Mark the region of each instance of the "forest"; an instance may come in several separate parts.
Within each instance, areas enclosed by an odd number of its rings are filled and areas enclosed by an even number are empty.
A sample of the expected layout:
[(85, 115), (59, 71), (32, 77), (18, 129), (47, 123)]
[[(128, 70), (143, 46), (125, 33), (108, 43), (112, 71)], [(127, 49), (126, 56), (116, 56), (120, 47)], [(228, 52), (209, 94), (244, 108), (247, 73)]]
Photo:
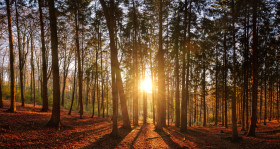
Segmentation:
[(279, 112), (280, 84), (280, 0), (0, 0), (0, 148), (197, 148), (280, 148), (280, 118)]

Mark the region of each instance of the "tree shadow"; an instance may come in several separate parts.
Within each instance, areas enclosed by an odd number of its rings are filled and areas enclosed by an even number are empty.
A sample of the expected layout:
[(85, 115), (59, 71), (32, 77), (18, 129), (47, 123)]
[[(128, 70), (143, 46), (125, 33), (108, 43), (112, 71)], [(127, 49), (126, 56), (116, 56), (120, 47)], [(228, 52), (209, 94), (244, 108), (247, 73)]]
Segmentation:
[(164, 131), (163, 130), (161, 131), (156, 131), (161, 137), (166, 144), (171, 148), (175, 148), (177, 149), (184, 148), (188, 148), (186, 147), (182, 147), (177, 143), (173, 141), (170, 137), (170, 134), (168, 134)]
[(105, 135), (101, 138), (97, 140), (93, 143), (87, 146), (83, 147), (84, 149), (89, 148), (116, 148), (121, 141), (133, 130), (131, 129), (126, 129), (121, 127), (120, 129), (119, 127), (119, 135), (121, 135), (117, 138), (113, 138), (110, 133)]
[(143, 124), (140, 129), (136, 136), (133, 140), (131, 144), (130, 143), (130, 148), (133, 148), (131, 149), (135, 148), (133, 146), (140, 135), (145, 125), (146, 124)]

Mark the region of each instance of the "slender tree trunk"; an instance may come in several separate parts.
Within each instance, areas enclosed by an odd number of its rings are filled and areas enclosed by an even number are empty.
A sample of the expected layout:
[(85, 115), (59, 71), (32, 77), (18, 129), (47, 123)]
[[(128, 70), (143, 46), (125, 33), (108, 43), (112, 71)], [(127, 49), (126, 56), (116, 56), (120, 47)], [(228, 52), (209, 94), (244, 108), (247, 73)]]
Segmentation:
[(155, 124), (155, 103), (154, 90), (155, 92), (154, 87), (155, 87), (154, 82), (154, 74), (153, 70), (152, 55), (152, 50), (150, 53), (150, 59), (151, 73), (151, 80), (153, 85), (152, 86), (152, 103), (153, 117), (153, 124)]
[(218, 113), (219, 113), (218, 109), (219, 105), (218, 90), (218, 47), (216, 47), (216, 66), (215, 79), (216, 87), (215, 85), (216, 89), (216, 98), (215, 113), (215, 124), (217, 127), (218, 121)]
[(246, 130), (250, 129), (249, 128), (249, 91), (248, 87), (249, 71), (249, 56), (248, 58), (249, 54), (249, 24), (250, 26), (249, 19), (250, 15), (247, 6), (246, 7), (246, 18), (244, 19), (247, 19), (246, 24), (247, 22), (246, 29), (246, 45), (245, 43), (246, 49), (245, 49), (246, 54), (245, 55), (246, 63), (245, 68), (246, 66), (246, 75), (245, 80), (246, 78), (245, 82), (246, 80), (245, 88), (246, 96), (245, 100), (246, 116)]
[(81, 65), (81, 60), (79, 44), (79, 19), (78, 21), (79, 14), (78, 9), (79, 11), (79, 4), (76, 0), (75, 20), (76, 36), (76, 46), (77, 50), (78, 66), (78, 71), (79, 93), (79, 103), (80, 109), (79, 114), (80, 112), (80, 118), (82, 118), (83, 112), (83, 98), (82, 100), (83, 93), (82, 95), (83, 87), (83, 77)]
[(0, 108), (3, 108), (3, 104), (2, 95), (2, 75), (0, 75)]
[(105, 1), (104, 0), (100, 0), (106, 20), (106, 22), (109, 32), (110, 41), (111, 57), (111, 71), (112, 85), (112, 89), (113, 107), (113, 127), (111, 135), (114, 137), (119, 137), (117, 120), (118, 118), (118, 93), (116, 81), (116, 72), (118, 63), (117, 54), (117, 49), (115, 41), (115, 29), (114, 29), (116, 25), (115, 26), (114, 11), (114, 6), (115, 4), (113, 0), (110, 0), (110, 7), (107, 6)]
[(117, 60), (117, 55), (114, 55), (114, 59), (116, 59), (117, 68), (116, 73), (117, 87), (120, 98), (121, 107), (123, 119), (123, 127), (128, 129), (132, 129), (131, 128), (128, 112), (127, 110), (126, 97), (124, 93), (123, 83), (122, 80), (120, 71), (119, 62)]
[(267, 113), (267, 81), (266, 76), (267, 78), (266, 74), (267, 68), (266, 70), (267, 65), (266, 64), (267, 58), (265, 55), (265, 66), (264, 70), (265, 68), (264, 73), (264, 96), (265, 100), (264, 107), (265, 108), (264, 115), (264, 125), (266, 125)]
[(24, 95), (23, 80), (23, 60), (21, 48), (20, 30), (19, 25), (19, 16), (17, 6), (18, 8), (17, 4), (17, 0), (15, 2), (16, 18), (16, 23), (17, 33), (18, 43), (19, 59), (19, 63), (20, 79), (20, 84), (21, 94), (21, 98), (22, 106), (24, 106)]
[[(75, 95), (76, 81), (76, 73), (77, 69), (76, 64), (76, 52), (75, 55), (75, 66), (74, 75), (73, 79), (74, 79), (73, 85), (72, 96), (71, 105), (69, 110), (68, 115), (71, 115), (71, 113), (73, 105)], [(94, 110), (94, 105), (93, 108)]]
[(257, 29), (257, 12), (258, 0), (257, 2), (253, 2), (253, 20), (252, 18), (253, 24), (253, 37), (252, 54), (253, 52), (252, 59), (252, 102), (251, 106), (252, 106), (251, 110), (252, 110), (250, 127), (248, 132), (247, 136), (255, 136), (255, 131), (257, 119), (257, 104), (258, 86), (258, 51), (257, 47), (258, 43), (257, 42), (258, 38)]
[(228, 97), (227, 92), (227, 54), (226, 39), (226, 31), (223, 32), (225, 32), (224, 35), (224, 121), (226, 129), (228, 127), (227, 124), (227, 120), (228, 122), (227, 117), (227, 95)]
[[(190, 41), (191, 37), (190, 31), (191, 25), (191, 16), (192, 4), (192, 0), (190, 0), (189, 3), (188, 21), (188, 32), (187, 45), (188, 43), (187, 48), (187, 67), (186, 84), (186, 104), (191, 103), (190, 102), (190, 79), (189, 81), (190, 73), (190, 59), (191, 45)], [(191, 116), (191, 110), (190, 106), (192, 105), (189, 104), (189, 116)], [(191, 124), (191, 119), (189, 119), (189, 127)], [(187, 105), (186, 106), (186, 112), (188, 112)], [(187, 117), (186, 119), (187, 122)], [(187, 116), (187, 114), (185, 115)]]
[[(104, 100), (104, 94), (103, 92), (104, 88), (103, 90), (104, 86), (103, 71), (102, 67), (102, 63), (103, 59), (102, 61), (102, 56), (103, 54), (101, 50), (101, 60), (100, 58), (101, 64), (101, 95), (102, 101), (101, 99), (102, 103), (102, 116), (104, 119), (105, 115)], [(101, 44), (101, 34), (100, 36), (100, 46)]]
[[(107, 86), (106, 88), (107, 94), (107, 102), (106, 100), (107, 107), (107, 111), (106, 109), (107, 113), (107, 117), (109, 117), (109, 76), (107, 73), (107, 84), (106, 82)], [(107, 70), (107, 68), (105, 69)], [(107, 72), (108, 72), (109, 71), (107, 71)]]
[(42, 10), (42, 0), (38, 0), (39, 5), (40, 21), (41, 36), (42, 52), (42, 65), (43, 81), (42, 89), (43, 93), (42, 95), (43, 99), (42, 112), (47, 112), (48, 110), (48, 90), (47, 86), (48, 82), (47, 75), (47, 70), (46, 53), (45, 41), (44, 24)]
[(235, 40), (235, 10), (234, 12), (235, 7), (234, 0), (231, 1), (232, 5), (232, 33), (233, 39), (232, 37), (233, 47), (233, 81), (234, 89), (232, 101), (232, 139), (233, 141), (237, 141), (238, 137), (237, 125), (236, 112), (236, 77), (237, 79), (236, 72), (236, 57)]
[(186, 47), (185, 43), (186, 43), (187, 40), (186, 35), (187, 29), (186, 31), (187, 23), (187, 13), (188, 15), (187, 7), (188, 3), (189, 2), (185, 1), (184, 8), (184, 39), (182, 40), (186, 41), (184, 43), (183, 52), (183, 62), (182, 79), (182, 93), (181, 110), (181, 121), (180, 119), (181, 124), (180, 131), (182, 132), (186, 132), (187, 128), (187, 109), (186, 86), (188, 86), (185, 81), (186, 81), (186, 77), (187, 78), (185, 73), (186, 67), (185, 55), (186, 55)]
[(202, 92), (203, 104), (203, 125), (205, 128), (206, 124), (206, 115), (207, 117), (206, 112), (206, 63), (205, 65), (206, 61), (206, 57), (205, 50), (203, 47), (202, 58), (203, 56), (203, 63), (202, 61), (203, 65), (202, 80), (202, 90), (203, 94)]
[(262, 117), (262, 110), (263, 96), (262, 98), (263, 94), (263, 87), (261, 83), (261, 87), (260, 92), (261, 90), (260, 97), (260, 105), (259, 110), (260, 108), (259, 115), (259, 119), (261, 123)]
[[(180, 107), (179, 92), (180, 94), (179, 88), (180, 84), (179, 73), (179, 45), (178, 47), (179, 38), (177, 34), (175, 41), (175, 46), (174, 46), (176, 54), (175, 59), (175, 73), (176, 81), (175, 85), (176, 83), (175, 99), (175, 125), (176, 127), (180, 127)], [(179, 18), (179, 12), (178, 14), (178, 20)]]
[[(145, 91), (143, 89), (143, 123), (146, 124), (147, 122), (147, 96)], [(145, 78), (145, 70), (144, 72), (145, 69), (143, 61), (142, 62), (142, 75), (144, 80)]]
[(162, 129), (166, 124), (164, 123), (166, 123), (164, 118), (165, 116), (163, 115), (165, 110), (164, 108), (165, 100), (165, 83), (164, 64), (164, 58), (163, 43), (162, 32), (163, 16), (162, 7), (163, 9), (163, 4), (162, 0), (160, 0), (159, 3), (159, 41), (158, 60), (158, 106), (159, 110), (158, 117), (158, 122), (156, 126), (156, 129), (160, 131), (162, 131)]
[[(64, 99), (65, 101), (64, 97), (65, 93), (66, 81), (68, 74), (68, 68), (64, 68), (63, 77), (63, 81), (62, 96), (62, 101), (61, 105), (64, 106)], [(64, 67), (67, 67), (69, 66), (65, 66), (65, 65), (64, 63)], [(66, 63), (66, 62), (67, 61), (63, 62)], [(66, 54), (66, 51), (65, 52)]]
[(34, 56), (33, 41), (33, 33), (31, 25), (30, 26), (30, 36), (31, 52), (31, 68), (32, 76), (30, 76), (34, 79), (33, 80), (31, 84), (32, 88), (31, 89), (33, 94), (30, 95), (33, 96), (33, 104), (34, 108), (36, 104), (36, 99), (35, 84), (35, 73), (34, 66), (35, 68), (34, 63)]
[(270, 98), (269, 96), (270, 100), (270, 106), (269, 109), (270, 107), (269, 113), (270, 111), (269, 117), (269, 121), (273, 120), (272, 119), (272, 104), (273, 106), (272, 98), (272, 94), (273, 90), (272, 85), (273, 84), (272, 81), (272, 74), (270, 74), (270, 79), (269, 83), (270, 85), (269, 90), (269, 94)]
[(53, 105), (51, 118), (49, 122), (48, 123), (49, 126), (51, 126), (59, 128), (60, 122), (60, 80), (59, 75), (58, 56), (58, 45), (57, 28), (57, 24), (55, 12), (55, 7), (54, 0), (50, 0), (48, 1), (49, 9), (50, 22), (51, 34), (51, 39), (52, 57), (52, 61), (53, 79)]
[(133, 125), (137, 126), (138, 124), (138, 91), (138, 78), (139, 80), (138, 73), (138, 52), (137, 35), (137, 26), (138, 26), (137, 22), (137, 18), (135, 5), (134, 0), (133, 1), (133, 15), (134, 17), (133, 22), (134, 28), (133, 45), (133, 62), (134, 80), (134, 85), (133, 90), (134, 88), (133, 97)]

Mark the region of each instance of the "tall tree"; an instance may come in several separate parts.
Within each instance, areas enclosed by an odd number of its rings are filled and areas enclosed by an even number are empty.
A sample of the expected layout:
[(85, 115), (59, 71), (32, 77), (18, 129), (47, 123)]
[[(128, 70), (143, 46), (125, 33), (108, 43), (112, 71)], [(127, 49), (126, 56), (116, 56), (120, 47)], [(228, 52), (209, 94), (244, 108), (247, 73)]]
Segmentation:
[(42, 93), (43, 103), (41, 112), (47, 112), (48, 110), (48, 90), (47, 86), (48, 82), (47, 73), (47, 65), (46, 54), (45, 37), (44, 23), (42, 10), (43, 0), (38, 0), (39, 7), (40, 19), (41, 38), (42, 54), (42, 72), (43, 76)]
[(236, 48), (235, 43), (236, 45), (235, 36), (235, 4), (234, 0), (231, 0), (232, 22), (232, 33), (233, 53), (233, 81), (234, 89), (232, 101), (232, 140), (235, 141), (238, 139), (237, 123), (236, 116), (236, 77), (237, 79), (236, 72)]
[(252, 20), (253, 28), (253, 37), (252, 54), (253, 52), (252, 59), (252, 97), (251, 106), (252, 104), (251, 113), (251, 121), (249, 130), (247, 136), (255, 136), (255, 131), (257, 119), (257, 106), (258, 88), (258, 47), (257, 49), (258, 44), (258, 40), (257, 25), (257, 10), (259, 1), (258, 0), (252, 2), (253, 12)]
[(15, 94), (15, 80), (14, 63), (14, 56), (13, 39), (12, 22), (11, 15), (11, 11), (10, 0), (6, 0), (7, 12), (8, 25), (9, 39), (10, 56), (10, 80), (11, 82), (10, 87), (11, 99), (11, 103), (10, 107), (8, 111), (11, 112), (16, 112)]
[(21, 47), (22, 46), (21, 43), (20, 33), (19, 22), (18, 4), (18, 0), (15, 0), (15, 4), (16, 16), (16, 21), (17, 35), (18, 43), (19, 59), (19, 64), (20, 78), (20, 82), (21, 98), (22, 106), (24, 106), (24, 94), (23, 79), (23, 70), (24, 64)]
[(186, 39), (187, 27), (187, 22), (188, 12), (187, 5), (188, 7), (188, 2), (189, 1), (185, 0), (184, 7), (184, 32), (183, 39), (184, 37), (183, 48), (183, 64), (182, 69), (183, 67), (182, 74), (182, 91), (181, 112), (181, 121), (180, 119), (181, 124), (180, 131), (182, 132), (186, 132), (187, 128), (187, 103), (186, 99), (189, 97), (186, 97), (186, 86), (188, 86), (185, 81), (187, 81), (184, 79), (188, 78), (185, 73), (186, 67), (186, 62), (185, 58), (186, 52), (186, 45), (187, 37)]
[(156, 127), (157, 130), (161, 131), (164, 126), (165, 126), (164, 111), (165, 109), (163, 108), (165, 103), (165, 83), (164, 64), (164, 60), (163, 41), (162, 33), (163, 29), (162, 27), (163, 21), (163, 0), (159, 0), (159, 37), (159, 41), (158, 60), (158, 121)]
[(0, 108), (3, 108), (3, 104), (2, 95), (2, 75), (0, 75)]
[(53, 105), (51, 118), (47, 125), (50, 126), (59, 128), (60, 126), (60, 80), (59, 75), (58, 56), (58, 46), (57, 27), (57, 22), (55, 5), (54, 0), (48, 0), (49, 12), (50, 21), (51, 37), (51, 41), (52, 57), (52, 61), (53, 81)]

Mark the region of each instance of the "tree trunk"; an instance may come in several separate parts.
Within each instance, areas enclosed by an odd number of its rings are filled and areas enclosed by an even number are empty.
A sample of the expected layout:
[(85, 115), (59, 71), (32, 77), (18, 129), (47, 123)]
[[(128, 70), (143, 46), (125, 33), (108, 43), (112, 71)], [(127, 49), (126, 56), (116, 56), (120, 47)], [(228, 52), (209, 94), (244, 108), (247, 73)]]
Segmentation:
[(114, 6), (115, 4), (113, 0), (110, 0), (110, 5), (109, 7), (107, 6), (105, 1), (104, 0), (100, 0), (106, 20), (106, 22), (109, 32), (110, 41), (111, 59), (111, 70), (112, 88), (113, 107), (113, 127), (111, 135), (114, 137), (119, 137), (117, 120), (118, 118), (118, 93), (116, 79), (116, 73), (117, 65), (117, 64), (119, 64), (114, 62), (118, 62), (117, 55), (117, 50), (115, 42), (115, 29), (114, 31), (115, 26), (114, 11)]
[(259, 119), (261, 123), (262, 115), (262, 109), (263, 97), (262, 99), (263, 93), (263, 87), (261, 82), (261, 87), (260, 92), (261, 90), (260, 97), (260, 105), (259, 110), (260, 108), (259, 115)]
[(252, 17), (253, 25), (253, 35), (252, 56), (252, 102), (251, 106), (252, 106), (251, 110), (252, 110), (250, 127), (248, 132), (247, 136), (255, 136), (255, 131), (257, 119), (257, 104), (258, 86), (258, 51), (257, 47), (258, 43), (257, 42), (258, 38), (256, 22), (257, 22), (257, 10), (258, 0), (257, 2), (253, 2), (253, 19)]
[(133, 90), (134, 88), (133, 97), (133, 125), (137, 126), (138, 124), (138, 91), (138, 78), (139, 80), (138, 73), (138, 53), (137, 36), (137, 20), (136, 10), (134, 0), (133, 1), (133, 14), (134, 18), (133, 21), (134, 28), (133, 45), (133, 62), (134, 80), (134, 85)]
[(39, 6), (40, 19), (41, 35), (42, 52), (42, 67), (43, 79), (43, 83), (42, 87), (43, 95), (42, 93), (43, 99), (42, 112), (47, 112), (48, 110), (48, 90), (47, 86), (48, 82), (47, 75), (47, 70), (46, 53), (45, 41), (44, 24), (42, 12), (42, 0), (38, 0)]
[(224, 32), (224, 121), (226, 129), (228, 127), (227, 124), (227, 95), (228, 97), (227, 92), (227, 54), (226, 39), (226, 30), (224, 30), (225, 34)]
[(159, 42), (158, 59), (158, 106), (159, 110), (158, 115), (158, 122), (156, 126), (156, 129), (160, 131), (162, 131), (162, 129), (165, 125), (164, 112), (165, 109), (164, 109), (165, 99), (165, 82), (164, 65), (164, 57), (162, 32), (163, 17), (162, 13), (163, 4), (162, 0), (160, 0), (159, 3)]
[(19, 24), (19, 16), (17, 6), (17, 0), (15, 2), (16, 18), (16, 23), (17, 33), (18, 43), (19, 59), (19, 63), (20, 79), (20, 84), (21, 98), (22, 106), (24, 106), (24, 95), (23, 80), (23, 61), (22, 57), (21, 44), (20, 33), (19, 29), (20, 31)]
[(218, 121), (218, 112), (219, 114), (218, 109), (219, 105), (218, 90), (218, 47), (216, 47), (216, 66), (215, 79), (216, 87), (215, 85), (216, 89), (216, 98), (215, 113), (215, 124), (217, 127)]
[(50, 22), (51, 34), (51, 39), (52, 57), (52, 61), (53, 79), (53, 105), (51, 118), (49, 122), (48, 121), (48, 126), (51, 126), (59, 128), (60, 122), (60, 80), (59, 75), (58, 56), (58, 46), (57, 27), (57, 23), (56, 19), (55, 10), (54, 0), (50, 0), (48, 1), (49, 9)]
[(35, 68), (34, 63), (34, 56), (33, 41), (33, 33), (31, 25), (30, 26), (30, 42), (31, 46), (30, 44), (31, 48), (31, 73), (32, 71), (31, 76), (32, 79), (33, 77), (33, 80), (31, 84), (32, 88), (31, 89), (32, 91), (31, 96), (33, 96), (33, 104), (34, 108), (36, 104), (36, 99), (35, 84), (35, 72), (34, 68), (35, 70), (34, 66)]
[(264, 125), (266, 125), (267, 113), (267, 81), (266, 77), (267, 79), (266, 74), (267, 68), (266, 70), (267, 66), (266, 64), (267, 60), (267, 58), (265, 55), (265, 66), (264, 70), (265, 68), (264, 73), (264, 96), (265, 100), (264, 107), (265, 108), (264, 115)]
[(188, 12), (187, 11), (187, 1), (185, 1), (184, 8), (184, 39), (183, 56), (183, 62), (182, 79), (182, 93), (181, 110), (181, 121), (180, 119), (181, 124), (180, 131), (182, 132), (186, 132), (187, 128), (187, 109), (186, 86), (188, 86), (189, 85), (185, 83), (187, 77), (185, 76), (186, 64), (185, 58), (186, 52), (186, 40), (187, 17)]
[(205, 65), (206, 61), (205, 49), (203, 48), (202, 56), (203, 58), (203, 63), (202, 61), (203, 65), (202, 80), (202, 91), (203, 107), (203, 125), (205, 128), (206, 124), (206, 63)]
[(0, 75), (0, 108), (3, 108), (2, 93), (2, 75)]
[[(175, 73), (176, 81), (175, 102), (175, 125), (176, 127), (180, 127), (180, 107), (179, 92), (180, 94), (179, 88), (180, 90), (179, 85), (180, 85), (179, 72), (179, 48), (178, 44), (179, 40), (179, 36), (177, 35), (175, 40), (175, 44), (174, 46), (176, 54), (175, 59)], [(179, 12), (178, 14), (178, 20), (179, 18)]]
[(232, 101), (232, 139), (233, 141), (237, 141), (238, 137), (237, 125), (236, 114), (236, 76), (236, 57), (235, 40), (235, 10), (234, 12), (235, 7), (234, 0), (231, 1), (232, 5), (232, 33), (233, 39), (232, 37), (233, 47), (233, 81), (234, 89)]
[(11, 98), (11, 102), (10, 109), (7, 111), (12, 112), (16, 112), (15, 94), (15, 82), (14, 65), (14, 56), (13, 41), (13, 37), (12, 32), (13, 34), (12, 27), (11, 12), (10, 3), (9, 5), (9, 0), (6, 0), (7, 10), (8, 27), (9, 36), (9, 40), (10, 56), (10, 78), (11, 82), (10, 86)]
[(79, 44), (79, 19), (78, 21), (79, 13), (79, 4), (76, 0), (75, 20), (76, 36), (76, 47), (77, 51), (78, 65), (78, 71), (79, 93), (79, 103), (80, 109), (79, 114), (80, 112), (80, 118), (82, 118), (83, 112), (83, 103), (82, 99), (83, 93), (82, 95), (83, 87), (83, 76), (82, 71), (81, 60)]
[[(71, 115), (72, 108), (74, 100), (75, 93), (76, 83), (76, 71), (77, 71), (76, 67), (77, 69), (76, 64), (76, 53), (75, 56), (75, 62), (74, 60), (75, 64), (74, 76), (73, 80), (74, 79), (73, 85), (72, 96), (71, 105), (69, 110), (68, 115)], [(94, 110), (94, 105), (93, 108)]]
[(113, 56), (115, 60), (115, 62), (117, 65), (116, 75), (117, 87), (120, 98), (121, 107), (123, 119), (123, 127), (128, 129), (132, 129), (131, 128), (128, 112), (127, 110), (126, 97), (124, 93), (123, 84), (120, 71), (119, 63), (117, 57), (117, 55), (113, 55)]

